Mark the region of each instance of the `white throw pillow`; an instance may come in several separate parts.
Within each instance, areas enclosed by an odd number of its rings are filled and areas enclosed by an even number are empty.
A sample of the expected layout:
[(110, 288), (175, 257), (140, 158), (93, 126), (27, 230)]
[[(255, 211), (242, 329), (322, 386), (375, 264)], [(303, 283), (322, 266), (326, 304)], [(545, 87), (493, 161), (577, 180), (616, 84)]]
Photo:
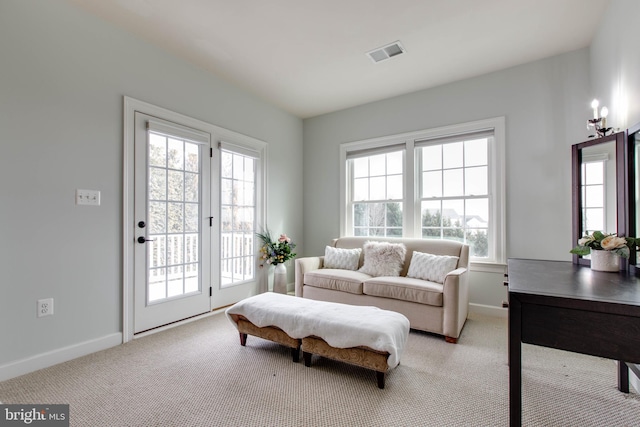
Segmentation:
[(453, 256), (439, 256), (427, 253), (415, 252), (414, 250), (407, 275), (409, 277), (431, 281), (439, 283), (443, 283), (447, 274), (456, 269), (458, 263), (459, 257)]
[(358, 270), (359, 261), (362, 250), (361, 248), (351, 249), (336, 248), (331, 246), (326, 246), (325, 251), (324, 268), (354, 270)]
[(368, 241), (363, 245), (364, 257), (364, 264), (358, 271), (368, 274), (375, 277), (382, 276), (399, 276), (402, 269), (406, 252), (406, 247), (400, 243), (378, 242), (372, 242)]

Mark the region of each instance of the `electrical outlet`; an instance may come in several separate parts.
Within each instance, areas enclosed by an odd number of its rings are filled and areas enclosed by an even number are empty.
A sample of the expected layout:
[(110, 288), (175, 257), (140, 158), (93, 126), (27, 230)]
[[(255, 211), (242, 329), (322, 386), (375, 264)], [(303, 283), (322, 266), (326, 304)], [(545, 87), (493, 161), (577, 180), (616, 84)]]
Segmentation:
[(90, 190), (76, 189), (76, 205), (83, 205), (100, 206), (100, 190)]
[(37, 301), (37, 317), (41, 317), (51, 315), (55, 314), (54, 313), (54, 307), (53, 302), (54, 302), (53, 298), (49, 298), (45, 299), (41, 299)]

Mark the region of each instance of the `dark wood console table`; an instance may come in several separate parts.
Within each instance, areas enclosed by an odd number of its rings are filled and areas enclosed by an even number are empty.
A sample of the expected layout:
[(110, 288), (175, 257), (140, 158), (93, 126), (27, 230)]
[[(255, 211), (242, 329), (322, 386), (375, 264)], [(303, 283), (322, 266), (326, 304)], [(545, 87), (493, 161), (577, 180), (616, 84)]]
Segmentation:
[(640, 279), (622, 272), (614, 273), (592, 271), (589, 267), (566, 262), (513, 259), (508, 259), (509, 316), (509, 410), (511, 426), (520, 426), (522, 417), (522, 377), (521, 342), (612, 359), (618, 361), (618, 389), (629, 392), (629, 371), (626, 363), (640, 363)]

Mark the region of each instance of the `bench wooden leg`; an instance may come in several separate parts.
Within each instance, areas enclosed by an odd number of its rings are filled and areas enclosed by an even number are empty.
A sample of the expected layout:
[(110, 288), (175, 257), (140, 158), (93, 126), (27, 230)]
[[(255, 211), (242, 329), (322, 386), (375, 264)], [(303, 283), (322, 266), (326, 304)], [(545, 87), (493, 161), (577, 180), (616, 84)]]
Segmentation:
[(303, 350), (303, 353), (304, 363), (306, 367), (310, 367), (311, 365), (311, 361), (312, 353), (304, 352)]
[(245, 333), (240, 332), (239, 334), (240, 336), (240, 343), (242, 346), (246, 346), (247, 334)]
[(458, 338), (451, 337), (445, 336), (445, 339), (447, 343), (451, 343), (456, 344), (458, 340)]
[(384, 389), (385, 385), (385, 372), (376, 371), (377, 380), (378, 388), (383, 389)]
[(298, 363), (299, 361), (300, 346), (291, 349), (292, 358), (294, 363)]

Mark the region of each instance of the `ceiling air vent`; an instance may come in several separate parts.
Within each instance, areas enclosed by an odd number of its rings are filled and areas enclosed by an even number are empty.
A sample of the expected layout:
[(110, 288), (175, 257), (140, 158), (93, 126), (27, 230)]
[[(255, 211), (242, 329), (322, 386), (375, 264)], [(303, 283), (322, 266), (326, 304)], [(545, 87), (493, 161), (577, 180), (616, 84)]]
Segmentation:
[(397, 41), (382, 47), (375, 49), (371, 51), (367, 52), (367, 56), (375, 63), (377, 63), (391, 58), (401, 54), (405, 53), (406, 51), (399, 41)]

